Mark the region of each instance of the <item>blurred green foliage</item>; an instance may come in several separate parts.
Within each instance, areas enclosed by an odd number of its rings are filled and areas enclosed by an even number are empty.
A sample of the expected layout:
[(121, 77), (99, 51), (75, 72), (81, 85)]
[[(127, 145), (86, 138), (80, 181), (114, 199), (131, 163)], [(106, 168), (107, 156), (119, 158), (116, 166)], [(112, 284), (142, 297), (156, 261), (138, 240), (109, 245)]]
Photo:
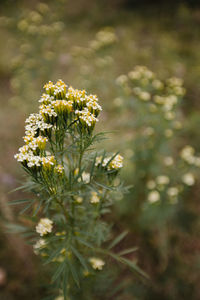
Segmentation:
[[(135, 244), (140, 249), (132, 256), (150, 276), (150, 280), (143, 282), (124, 270), (120, 275), (124, 279), (121, 287), (117, 278), (112, 283), (107, 279), (99, 279), (99, 291), (94, 291), (95, 299), (140, 299), (151, 300), (200, 299), (200, 293), (198, 287), (200, 262), (199, 255), (200, 243), (199, 234), (200, 230), (199, 213), (199, 174), (197, 166), (188, 162), (180, 154), (186, 145), (192, 146), (189, 151), (191, 160), (198, 159), (199, 143), (200, 107), (199, 102), (200, 86), (199, 82), (200, 70), (200, 11), (197, 1), (179, 1), (154, 3), (143, 1), (141, 5), (136, 5), (134, 1), (69, 1), (60, 0), (41, 3), (37, 1), (1, 1), (0, 33), (2, 42), (0, 48), (1, 105), (0, 120), (1, 149), (0, 174), (2, 180), (1, 189), (4, 194), (17, 185), (14, 178), (20, 178), (13, 156), (21, 142), (20, 137), (23, 133), (24, 113), (28, 113), (36, 107), (41, 91), (41, 83), (61, 77), (71, 85), (97, 93), (104, 110), (102, 116), (103, 130), (114, 131), (112, 137), (113, 143), (104, 142), (111, 151), (120, 148), (126, 160), (122, 178), (129, 184), (133, 186), (131, 191), (123, 200), (118, 193), (115, 211), (110, 217), (113, 221), (115, 231), (119, 232), (123, 228), (129, 229), (129, 234), (123, 243), (127, 246)], [(166, 120), (161, 109), (154, 113), (150, 112), (148, 101), (142, 101), (134, 88), (141, 87), (141, 83), (128, 81), (122, 89), (118, 86), (120, 75), (129, 73), (137, 65), (144, 65), (154, 72), (160, 81), (164, 83), (167, 78), (176, 76), (183, 79), (186, 92), (182, 100), (178, 100), (170, 120)], [(41, 270), (36, 262), (36, 275), (20, 272), (15, 286), (18, 266), (14, 255), (6, 250), (8, 246), (2, 228), (1, 239), (5, 245), (0, 248), (1, 261), (8, 262), (11, 255), (13, 262), (12, 268), (5, 263), (0, 265), (6, 270), (10, 283), (3, 286), (0, 296), (3, 299), (42, 299), (45, 289), (40, 286), (46, 281), (38, 282), (38, 275)], [(168, 177), (170, 181), (169, 186), (160, 187), (158, 183), (160, 174)], [(32, 284), (28, 283), (29, 289), (20, 288), (20, 279), (22, 286), (28, 284), (24, 281), (26, 276), (33, 278)], [(191, 172), (193, 176), (187, 177), (186, 181), (191, 183), (194, 176), (194, 185), (183, 184), (183, 176)], [(160, 194), (149, 200), (150, 186)], [(1, 224), (8, 218), (1, 208)], [(177, 187), (178, 191), (171, 190), (171, 199), (166, 191), (171, 187)], [(143, 86), (143, 92), (149, 92), (153, 97), (152, 91)], [(19, 217), (19, 221), (26, 222), (23, 217)]]

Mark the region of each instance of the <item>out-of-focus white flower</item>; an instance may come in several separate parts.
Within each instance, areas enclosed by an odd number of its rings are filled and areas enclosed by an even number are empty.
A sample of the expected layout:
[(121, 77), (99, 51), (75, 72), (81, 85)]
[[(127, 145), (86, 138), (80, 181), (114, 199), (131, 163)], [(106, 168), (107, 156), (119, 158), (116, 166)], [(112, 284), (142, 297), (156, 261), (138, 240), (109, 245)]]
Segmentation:
[(145, 91), (140, 91), (142, 92), (138, 93), (138, 97), (142, 100), (144, 101), (148, 101), (152, 98), (151, 97), (150, 93), (149, 93)]
[(147, 183), (147, 188), (150, 189), (154, 189), (156, 186), (156, 184), (154, 180), (149, 180)]
[(146, 127), (148, 128), (145, 128), (144, 133), (144, 135), (149, 136), (153, 135), (155, 131), (154, 128), (150, 127)]
[(64, 297), (63, 296), (59, 296), (54, 299), (56, 300), (64, 300)]
[(173, 120), (175, 117), (175, 113), (171, 111), (167, 111), (164, 116), (166, 120)]
[(156, 89), (160, 90), (161, 89), (164, 87), (163, 83), (161, 81), (157, 79), (156, 79), (152, 81), (152, 86)]
[(90, 202), (94, 204), (99, 203), (100, 199), (97, 193), (98, 192), (92, 191), (91, 193), (91, 197)]
[(123, 105), (123, 101), (122, 98), (118, 97), (114, 99), (113, 102), (116, 107), (120, 107)]
[(190, 186), (194, 185), (195, 181), (194, 175), (191, 173), (187, 173), (182, 176), (182, 180), (186, 185)]
[(44, 218), (40, 219), (40, 220), (37, 226), (36, 227), (36, 232), (40, 234), (40, 236), (43, 236), (47, 234), (48, 233), (52, 232), (53, 225), (53, 221), (47, 218)]
[(150, 203), (154, 203), (160, 200), (160, 195), (158, 191), (155, 190), (151, 191), (148, 195), (148, 200)]
[(54, 169), (54, 170), (57, 174), (62, 175), (64, 172), (64, 167), (61, 165), (57, 165)]
[(37, 250), (39, 250), (45, 247), (46, 245), (46, 241), (43, 239), (39, 239), (35, 244), (36, 245), (33, 245), (34, 252), (36, 255), (40, 252)]
[(169, 189), (168, 187), (167, 194), (171, 197), (176, 197), (178, 195), (179, 191), (177, 187), (170, 187)]
[(81, 203), (83, 202), (83, 198), (79, 196), (76, 196), (75, 199), (76, 203), (80, 204)]
[(167, 138), (169, 138), (173, 136), (173, 131), (170, 129), (166, 129), (164, 133)]
[(102, 269), (105, 264), (105, 263), (102, 259), (93, 257), (94, 258), (90, 258), (89, 261), (91, 264), (93, 269), (98, 270), (102, 270)]
[(165, 175), (161, 175), (157, 177), (156, 180), (159, 185), (165, 185), (169, 183), (169, 177)]
[[(82, 175), (82, 179), (84, 183), (88, 184), (90, 181), (90, 173), (88, 173), (84, 171), (83, 171)], [(80, 179), (79, 177), (79, 181), (82, 181)]]
[(123, 85), (128, 81), (128, 77), (125, 75), (121, 75), (116, 79), (116, 83), (119, 85)]
[(195, 157), (195, 161), (194, 162), (195, 166), (200, 167), (200, 157)]
[(190, 164), (194, 164), (195, 162), (195, 157), (194, 155), (195, 151), (193, 147), (189, 145), (187, 145), (181, 150), (180, 154), (181, 158), (186, 161), (186, 162)]
[(175, 121), (173, 122), (173, 126), (176, 130), (177, 128), (177, 130), (182, 128), (182, 125), (180, 121)]
[(166, 166), (170, 166), (173, 165), (174, 161), (172, 157), (171, 156), (167, 156), (163, 158), (163, 161)]

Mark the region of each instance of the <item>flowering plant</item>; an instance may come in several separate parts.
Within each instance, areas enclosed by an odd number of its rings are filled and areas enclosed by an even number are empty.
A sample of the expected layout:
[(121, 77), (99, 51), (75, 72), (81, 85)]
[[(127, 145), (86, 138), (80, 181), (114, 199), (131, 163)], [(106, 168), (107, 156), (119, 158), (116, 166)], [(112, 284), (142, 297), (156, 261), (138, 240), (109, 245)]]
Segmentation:
[[(39, 113), (31, 114), (26, 121), (24, 141), (25, 145), (21, 147), (15, 157), (21, 164), (25, 172), (29, 175), (30, 181), (23, 186), (27, 190), (34, 193), (36, 199), (22, 200), (23, 203), (28, 202), (26, 208), (33, 207), (33, 225), (36, 229), (36, 233), (32, 231), (32, 240), (35, 253), (40, 255), (46, 263), (52, 263), (54, 271), (52, 279), (58, 290), (62, 289), (63, 298), (73, 294), (74, 285), (80, 286), (82, 278), (95, 271), (102, 270), (105, 264), (104, 260), (97, 256), (107, 254), (123, 263), (128, 263), (131, 267), (142, 273), (136, 265), (119, 254), (112, 254), (109, 249), (115, 246), (124, 237), (124, 233), (115, 239), (106, 250), (99, 247), (110, 238), (109, 228), (101, 217), (109, 211), (109, 207), (112, 203), (112, 191), (127, 191), (120, 182), (116, 183), (116, 178), (123, 165), (123, 158), (120, 154), (107, 155), (105, 151), (94, 151), (92, 145), (103, 138), (103, 133), (94, 135), (93, 131), (101, 109), (96, 95), (88, 95), (85, 90), (78, 90), (68, 86), (60, 79), (56, 84), (49, 82), (44, 86), (45, 91), (40, 100)], [(37, 215), (41, 216), (38, 221)], [(20, 203), (20, 201), (13, 202)]]
[[(127, 221), (127, 225), (138, 234), (138, 243), (143, 250), (142, 258), (144, 262), (143, 268), (152, 269), (151, 278), (153, 283), (150, 287), (142, 286), (140, 299), (153, 298), (161, 298), (164, 290), (166, 299), (172, 298), (180, 293), (179, 283), (188, 273), (190, 266), (185, 263), (185, 253), (182, 246), (188, 235), (192, 236), (196, 210), (195, 196), (198, 191), (200, 159), (200, 155), (189, 142), (190, 138), (186, 134), (187, 120), (181, 107), (185, 92), (182, 79), (174, 77), (163, 81), (154, 73), (145, 66), (136, 66), (132, 71), (117, 78), (117, 83), (120, 87), (121, 96), (114, 100), (117, 112), (121, 111), (122, 120), (120, 126), (124, 126), (126, 134), (124, 144), (127, 169), (125, 174), (126, 182), (133, 183), (133, 188), (127, 196), (127, 201), (120, 201), (120, 212)], [(133, 282), (130, 287), (134, 296), (138, 293), (138, 288)], [(169, 279), (173, 287), (168, 291)], [(177, 266), (181, 267), (181, 271), (177, 272)], [(158, 291), (157, 286), (163, 287)]]
[[(182, 116), (178, 109), (182, 98), (185, 93), (182, 80), (174, 77), (166, 80), (161, 80), (151, 71), (147, 67), (141, 66), (137, 66), (127, 75), (122, 75), (118, 77), (117, 82), (122, 88), (128, 100), (124, 106), (128, 108), (134, 115), (133, 121), (125, 126), (134, 128), (133, 133), (128, 147), (131, 152), (132, 167), (131, 172), (136, 175), (134, 178), (134, 184), (135, 188), (133, 193), (136, 198), (137, 205), (144, 208), (156, 202), (166, 206), (177, 203), (179, 194), (183, 193), (184, 189), (183, 184), (192, 186), (195, 181), (195, 177), (191, 172), (191, 170), (182, 158), (183, 154), (187, 151), (183, 150), (184, 153), (180, 155), (174, 151), (173, 145), (173, 138), (176, 137), (176, 144), (178, 136), (177, 132), (181, 130), (182, 126), (181, 120)], [(146, 187), (141, 189), (141, 185)], [(143, 203), (147, 200), (147, 204)], [(137, 175), (134, 171), (137, 170)]]

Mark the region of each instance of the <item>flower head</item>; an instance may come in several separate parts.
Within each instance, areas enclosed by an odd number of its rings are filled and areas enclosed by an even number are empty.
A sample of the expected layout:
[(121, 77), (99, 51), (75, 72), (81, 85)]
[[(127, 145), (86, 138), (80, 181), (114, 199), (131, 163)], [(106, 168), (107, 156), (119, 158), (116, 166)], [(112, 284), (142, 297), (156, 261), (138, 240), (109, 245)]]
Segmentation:
[(154, 190), (152, 191), (148, 194), (148, 200), (151, 204), (152, 203), (156, 202), (160, 200), (160, 195), (158, 191)]
[(91, 197), (90, 202), (93, 204), (99, 203), (100, 199), (97, 193), (98, 192), (92, 191), (91, 193)]
[(102, 259), (93, 257), (94, 258), (90, 258), (89, 261), (91, 264), (93, 269), (98, 270), (102, 270), (102, 269), (105, 264), (105, 263)]
[(52, 232), (53, 225), (53, 221), (47, 218), (44, 218), (40, 219), (40, 220), (36, 227), (36, 232), (40, 234), (40, 236), (43, 236), (47, 234)]
[(182, 178), (183, 183), (184, 183), (189, 186), (190, 186), (194, 185), (195, 181), (194, 175), (191, 173), (187, 173), (183, 175)]

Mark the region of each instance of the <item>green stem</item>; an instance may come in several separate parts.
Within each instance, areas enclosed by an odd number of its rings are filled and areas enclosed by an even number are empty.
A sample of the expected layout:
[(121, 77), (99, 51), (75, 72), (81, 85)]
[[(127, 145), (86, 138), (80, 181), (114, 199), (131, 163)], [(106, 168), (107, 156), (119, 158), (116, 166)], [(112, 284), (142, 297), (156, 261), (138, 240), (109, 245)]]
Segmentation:
[(67, 221), (71, 218), (70, 217), (67, 212), (62, 202), (57, 199), (56, 200), (56, 201), (63, 211), (66, 221), (69, 222)]

